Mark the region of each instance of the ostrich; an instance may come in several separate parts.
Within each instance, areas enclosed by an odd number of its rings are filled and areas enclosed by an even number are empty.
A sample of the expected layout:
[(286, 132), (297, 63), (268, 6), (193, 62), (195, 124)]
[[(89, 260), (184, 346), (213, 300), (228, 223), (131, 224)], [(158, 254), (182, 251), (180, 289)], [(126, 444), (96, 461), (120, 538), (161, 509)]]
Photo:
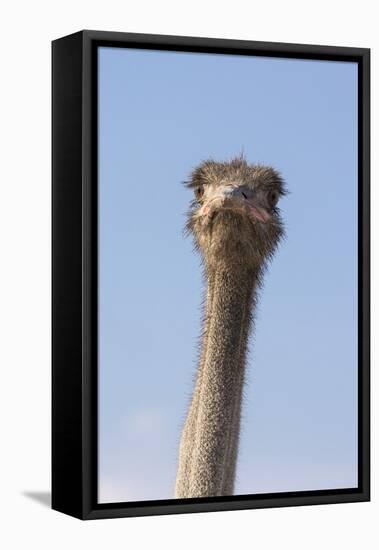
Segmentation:
[(195, 198), (191, 204), (186, 229), (193, 236), (196, 248), (201, 254), (207, 288), (203, 319), (202, 339), (196, 381), (192, 399), (181, 437), (175, 495), (178, 498), (209, 497), (233, 494), (239, 441), (241, 408), (248, 340), (254, 314), (257, 292), (262, 283), (263, 273), (284, 233), (283, 225), (277, 205), (279, 198), (286, 193), (282, 178), (273, 168), (260, 165), (248, 165), (244, 157), (240, 156), (228, 162), (205, 161), (193, 171), (187, 186), (194, 191)]

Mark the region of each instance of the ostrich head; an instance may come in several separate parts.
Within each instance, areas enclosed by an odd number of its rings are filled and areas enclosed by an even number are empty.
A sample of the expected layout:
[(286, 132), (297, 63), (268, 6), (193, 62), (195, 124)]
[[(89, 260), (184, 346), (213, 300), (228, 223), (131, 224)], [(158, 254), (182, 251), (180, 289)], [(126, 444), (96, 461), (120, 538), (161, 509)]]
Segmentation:
[(209, 160), (204, 162), (194, 170), (186, 185), (194, 191), (195, 197), (191, 204), (186, 229), (194, 235), (195, 244), (200, 251), (207, 266), (213, 267), (222, 263), (245, 266), (259, 270), (273, 254), (284, 232), (283, 226), (278, 207), (278, 201), (286, 192), (281, 176), (271, 167), (259, 165), (249, 165), (242, 156), (227, 162), (216, 162)]

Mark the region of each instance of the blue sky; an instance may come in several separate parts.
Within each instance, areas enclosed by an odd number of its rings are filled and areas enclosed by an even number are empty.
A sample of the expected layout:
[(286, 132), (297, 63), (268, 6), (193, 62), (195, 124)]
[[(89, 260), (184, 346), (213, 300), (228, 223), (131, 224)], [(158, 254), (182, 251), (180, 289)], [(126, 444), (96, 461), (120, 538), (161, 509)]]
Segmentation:
[(258, 305), (255, 335), (251, 342), (236, 489), (237, 494), (354, 487), (357, 481), (357, 66), (351, 63), (100, 48), (99, 53), (99, 502), (173, 498), (179, 439), (190, 398), (196, 365), (196, 345), (200, 331), (201, 273), (199, 260), (182, 231), (191, 194), (181, 183), (199, 162), (209, 157), (223, 161), (244, 151), (248, 161), (270, 164), (281, 172), (291, 193), (280, 203), (288, 234), (268, 271)]

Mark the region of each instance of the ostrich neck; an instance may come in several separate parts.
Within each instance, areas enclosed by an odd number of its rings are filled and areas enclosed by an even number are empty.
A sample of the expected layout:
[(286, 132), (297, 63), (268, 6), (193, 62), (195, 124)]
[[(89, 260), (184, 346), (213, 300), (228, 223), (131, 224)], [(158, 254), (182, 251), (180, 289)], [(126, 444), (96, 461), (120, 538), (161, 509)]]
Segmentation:
[(229, 432), (229, 439), (226, 452), (221, 495), (230, 495), (234, 494), (234, 487), (237, 463), (240, 435), (241, 413), (243, 394), (243, 389), (245, 378), (245, 367), (248, 343), (249, 336), (252, 320), (252, 315), (255, 305), (255, 298), (256, 280), (253, 278), (254, 286), (250, 288), (250, 294), (247, 300), (245, 312), (241, 330), (240, 351), (238, 362), (238, 373), (237, 390), (234, 399), (232, 421), (231, 428)]
[(207, 269), (205, 273), (208, 282), (205, 302), (204, 307), (202, 335), (202, 339), (195, 385), (192, 398), (189, 409), (183, 428), (179, 451), (179, 461), (176, 482), (175, 494), (177, 498), (187, 498), (189, 494), (189, 485), (191, 476), (192, 466), (193, 443), (196, 431), (199, 408), (199, 402), (203, 378), (204, 366), (206, 358), (210, 321), (212, 312), (212, 308), (214, 281), (214, 271)]
[(239, 421), (245, 364), (245, 350), (250, 320), (250, 304), (255, 277), (252, 271), (239, 265), (218, 264), (213, 271), (211, 292), (207, 295), (212, 306), (202, 350), (203, 361), (197, 387), (197, 410), (195, 426), (192, 431), (191, 456), (187, 493), (186, 497), (217, 496), (224, 493), (226, 480), (230, 475), (228, 471), (228, 463), (233, 455), (230, 446), (238, 444)]

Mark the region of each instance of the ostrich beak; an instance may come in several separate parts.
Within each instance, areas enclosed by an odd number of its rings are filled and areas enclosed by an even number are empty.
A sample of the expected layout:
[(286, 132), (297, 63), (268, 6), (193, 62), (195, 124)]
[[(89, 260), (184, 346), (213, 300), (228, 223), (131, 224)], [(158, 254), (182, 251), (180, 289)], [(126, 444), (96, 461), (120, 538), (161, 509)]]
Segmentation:
[(244, 205), (248, 207), (249, 213), (253, 217), (259, 221), (265, 223), (271, 218), (270, 214), (267, 211), (262, 205), (260, 205), (254, 192), (251, 188), (245, 185), (231, 184), (223, 187), (222, 192), (222, 196), (226, 199), (232, 199), (240, 201), (244, 203)]
[(271, 217), (269, 213), (263, 208), (256, 206), (252, 204), (249, 204), (251, 215), (260, 221), (264, 223), (268, 222)]

